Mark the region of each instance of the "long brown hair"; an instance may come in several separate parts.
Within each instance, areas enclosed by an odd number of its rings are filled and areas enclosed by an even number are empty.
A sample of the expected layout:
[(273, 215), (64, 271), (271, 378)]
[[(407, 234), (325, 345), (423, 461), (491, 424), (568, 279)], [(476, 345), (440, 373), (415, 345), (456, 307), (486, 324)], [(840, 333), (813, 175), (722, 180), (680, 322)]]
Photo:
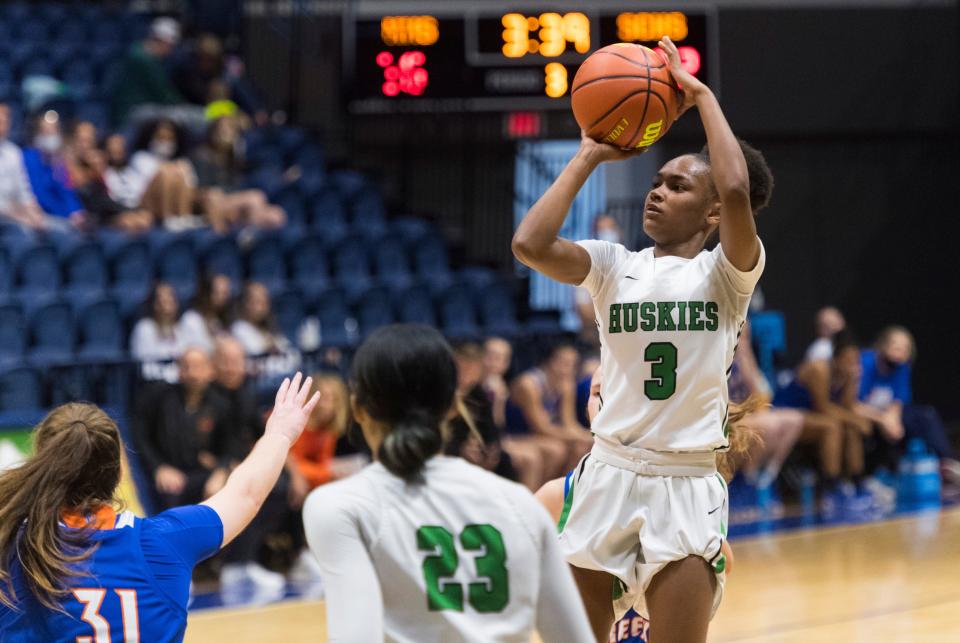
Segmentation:
[(61, 523), (61, 512), (89, 515), (105, 505), (116, 505), (114, 494), (121, 478), (121, 441), (116, 423), (95, 405), (84, 403), (69, 403), (53, 409), (34, 430), (35, 454), (20, 466), (0, 474), (0, 603), (14, 609), (17, 602), (10, 569), (13, 560), (18, 558), (28, 588), (42, 605), (52, 609), (60, 609), (58, 600), (67, 593), (65, 580), (78, 574), (75, 565), (93, 552), (89, 544), (90, 529), (65, 529)]
[[(312, 377), (313, 381), (311, 395), (320, 391), (320, 387), (325, 384), (329, 384), (335, 388), (337, 397), (335, 413), (332, 425), (324, 428), (332, 431), (338, 438), (345, 434), (351, 420), (348, 389), (342, 377), (335, 373), (327, 371), (316, 372)], [(312, 416), (309, 422), (313, 422)], [(312, 428), (320, 428), (313, 425)]]
[(727, 427), (728, 450), (718, 453), (717, 462), (717, 469), (726, 481), (731, 480), (738, 468), (744, 464), (750, 457), (750, 453), (758, 444), (762, 443), (762, 438), (755, 430), (745, 425), (743, 421), (750, 414), (768, 405), (762, 396), (752, 395), (747, 399), (740, 403), (731, 402), (728, 407)]

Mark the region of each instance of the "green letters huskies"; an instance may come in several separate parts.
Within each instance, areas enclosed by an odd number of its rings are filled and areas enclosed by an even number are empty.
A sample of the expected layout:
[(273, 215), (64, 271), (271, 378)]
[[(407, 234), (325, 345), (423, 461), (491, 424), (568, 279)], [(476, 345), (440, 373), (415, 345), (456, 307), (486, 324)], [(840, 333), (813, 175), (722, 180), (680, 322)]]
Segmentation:
[(719, 327), (719, 308), (717, 303), (712, 301), (660, 301), (656, 302), (635, 302), (611, 304), (609, 318), (609, 333), (632, 333), (638, 330), (649, 332), (654, 330), (663, 331), (703, 331), (716, 332)]

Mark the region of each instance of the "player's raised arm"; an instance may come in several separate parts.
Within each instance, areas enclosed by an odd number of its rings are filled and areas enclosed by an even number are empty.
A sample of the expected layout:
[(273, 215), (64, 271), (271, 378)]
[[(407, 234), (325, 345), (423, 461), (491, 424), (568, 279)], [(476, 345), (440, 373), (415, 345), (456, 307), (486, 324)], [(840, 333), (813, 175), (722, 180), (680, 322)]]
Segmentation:
[(575, 197), (595, 168), (604, 161), (625, 159), (634, 154), (606, 144), (598, 143), (583, 134), (580, 147), (550, 187), (525, 215), (512, 240), (512, 250), (518, 260), (533, 269), (560, 282), (577, 285), (583, 282), (589, 273), (591, 266), (590, 256), (582, 247), (558, 235)]
[(286, 462), (289, 449), (301, 434), (308, 419), (319, 398), (319, 392), (306, 401), (313, 381), (309, 377), (301, 383), (302, 375), (298, 372), (291, 381), (285, 378), (278, 391), (275, 406), (266, 426), (264, 434), (244, 461), (234, 470), (221, 490), (203, 503), (216, 511), (223, 523), (223, 546), (227, 545), (246, 527), (256, 514), (275, 484)]
[(743, 272), (751, 271), (756, 265), (760, 255), (760, 247), (750, 200), (750, 184), (746, 161), (738, 141), (731, 129), (716, 98), (710, 89), (681, 67), (679, 54), (675, 44), (666, 35), (658, 44), (667, 54), (671, 73), (683, 88), (684, 100), (683, 110), (695, 105), (699, 112), (706, 133), (712, 177), (722, 206), (722, 214), (719, 221), (720, 241), (723, 253), (734, 267)]

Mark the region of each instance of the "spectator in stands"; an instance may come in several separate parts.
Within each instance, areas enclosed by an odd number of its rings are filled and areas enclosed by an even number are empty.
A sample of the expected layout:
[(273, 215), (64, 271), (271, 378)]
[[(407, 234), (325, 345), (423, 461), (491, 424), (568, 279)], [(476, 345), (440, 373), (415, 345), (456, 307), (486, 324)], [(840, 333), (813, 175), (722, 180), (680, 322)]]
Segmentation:
[(263, 284), (256, 282), (249, 282), (244, 289), (241, 302), (239, 318), (231, 325), (231, 334), (239, 340), (249, 356), (265, 356), (269, 358), (264, 365), (265, 372), (279, 374), (292, 372), (300, 363), (300, 353), (280, 331), (272, 311), (269, 291)]
[[(825, 510), (830, 514), (854, 494), (849, 485), (839, 485), (838, 476), (843, 475), (852, 482), (860, 482), (864, 473), (864, 440), (873, 433), (872, 421), (857, 412), (857, 397), (860, 385), (861, 369), (859, 347), (850, 332), (842, 331), (833, 336), (832, 358), (805, 362), (797, 369), (794, 380), (786, 387), (778, 391), (774, 399), (774, 406), (802, 409), (807, 412), (801, 441), (817, 441), (821, 450), (821, 460), (824, 471)], [(840, 440), (834, 438), (839, 432)]]
[[(493, 422), (492, 405), (482, 385), (484, 374), (484, 351), (477, 343), (466, 342), (454, 347), (454, 355), (457, 366), (458, 379), (457, 394), (465, 412), (452, 419), (449, 425), (449, 434), (444, 448), (445, 454), (459, 456), (474, 464), (509, 479), (517, 479), (511, 459), (502, 449), (501, 432)], [(529, 466), (525, 462), (517, 466)]]
[(270, 204), (262, 191), (257, 189), (245, 189), (242, 171), (243, 163), (239, 149), (239, 127), (236, 117), (221, 117), (209, 124), (205, 143), (195, 150), (191, 158), (197, 177), (203, 208), (212, 227), (219, 231), (226, 231), (235, 226), (251, 225), (256, 227), (275, 228), (283, 226), (286, 220), (286, 215), (282, 208)]
[(160, 220), (170, 217), (189, 214), (193, 211), (196, 194), (196, 176), (191, 164), (184, 156), (187, 151), (187, 137), (185, 131), (170, 119), (160, 119), (146, 123), (139, 131), (128, 166), (127, 181), (131, 182), (130, 199), (150, 211)]
[(810, 362), (822, 360), (829, 360), (832, 355), (832, 339), (835, 334), (845, 329), (846, 325), (845, 319), (840, 310), (832, 306), (827, 306), (819, 310), (816, 315), (815, 322), (817, 339), (808, 347), (805, 357), (805, 361)]
[(592, 447), (592, 435), (576, 420), (576, 379), (578, 352), (570, 344), (559, 344), (549, 350), (540, 365), (518, 376), (511, 385), (511, 395), (506, 408), (508, 435), (503, 445), (513, 459), (517, 447), (529, 448), (531, 444), (539, 449), (539, 461), (544, 465), (543, 478), (530, 488), (536, 489), (544, 482), (568, 471)]
[(106, 154), (96, 147), (97, 135), (95, 125), (86, 121), (80, 121), (73, 126), (68, 143), (68, 164), (72, 184), (88, 216), (85, 223), (90, 228), (107, 226), (131, 233), (137, 233), (149, 230), (153, 224), (153, 215), (145, 209), (128, 209), (111, 197), (105, 181), (106, 163)]
[[(236, 340), (226, 334), (216, 337), (213, 358), (215, 378), (211, 388), (226, 402), (230, 438), (236, 457), (230, 461), (231, 470), (247, 455), (264, 432), (265, 420), (257, 405), (257, 395), (247, 376), (246, 359), (243, 348)], [(220, 576), (221, 588), (230, 588), (248, 580), (261, 589), (279, 591), (285, 585), (282, 575), (263, 568), (258, 562), (259, 553), (269, 534), (276, 532), (287, 517), (288, 505), (289, 481), (286, 476), (282, 476), (250, 526), (225, 550), (223, 567)]]
[(227, 401), (210, 388), (215, 374), (209, 356), (201, 349), (188, 349), (179, 360), (179, 384), (159, 385), (141, 398), (133, 415), (134, 443), (143, 466), (153, 482), (162, 506), (167, 507), (197, 503), (217, 492), (225, 483), (231, 464), (239, 455), (229, 423), (230, 411)]
[(113, 92), (111, 111), (112, 122), (116, 126), (123, 126), (135, 108), (144, 105), (162, 106), (183, 103), (183, 98), (172, 85), (163, 66), (163, 61), (172, 54), (180, 39), (180, 27), (176, 20), (169, 18), (156, 18), (151, 25), (148, 36), (144, 41), (134, 44), (123, 60)]
[(5, 103), (0, 102), (0, 220), (6, 219), (34, 229), (41, 229), (45, 227), (45, 216), (38, 204), (31, 187), (24, 163), (22, 151), (16, 144), (9, 140), (11, 121), (10, 107)]
[(191, 177), (183, 166), (172, 163), (159, 162), (148, 152), (134, 154), (134, 158), (128, 158), (126, 140), (120, 133), (108, 137), (105, 142), (107, 165), (103, 178), (111, 198), (128, 209), (148, 211), (157, 221), (165, 217), (190, 211), (194, 197), (190, 183)]
[(349, 426), (352, 420), (349, 405), (349, 393), (343, 380), (337, 373), (329, 372), (316, 372), (313, 376), (313, 392), (319, 392), (321, 397), (311, 416), (303, 433), (291, 449), (287, 464), (287, 470), (290, 479), (289, 492), (289, 504), (295, 511), (295, 520), (291, 521), (290, 531), (295, 547), (301, 551), (290, 572), (291, 579), (298, 581), (311, 581), (320, 578), (320, 571), (315, 559), (306, 546), (300, 511), (307, 493), (318, 486), (344, 478), (360, 470), (369, 461), (365, 455), (351, 453), (346, 437)]
[(505, 376), (510, 369), (512, 358), (512, 347), (508, 340), (498, 337), (490, 337), (484, 343), (483, 367), (484, 371), (482, 386), (492, 406), (492, 415), (495, 426), (502, 432), (506, 427), (505, 409), (509, 394), (509, 390)]
[(213, 350), (215, 341), (219, 336), (227, 334), (233, 321), (233, 285), (228, 275), (216, 274), (202, 280), (193, 302), (193, 307), (184, 312), (179, 323), (184, 335), (183, 340), (186, 345), (200, 347), (206, 350)]
[(939, 415), (935, 409), (929, 406), (913, 405), (912, 399), (911, 370), (916, 351), (914, 338), (908, 330), (901, 326), (889, 326), (880, 333), (873, 349), (861, 353), (862, 375), (859, 393), (861, 413), (873, 420), (888, 441), (900, 445), (901, 451), (906, 440), (919, 437), (941, 461), (941, 472), (945, 481), (954, 485), (960, 485), (960, 467)]
[(32, 190), (42, 210), (52, 217), (47, 219), (48, 224), (57, 227), (82, 227), (86, 221), (86, 215), (83, 206), (70, 181), (69, 169), (62, 138), (59, 115), (51, 110), (35, 117), (31, 122), (30, 132), (31, 145), (23, 150), (23, 161), (29, 177)]
[[(804, 425), (803, 411), (795, 409), (767, 406), (772, 397), (771, 387), (758, 366), (751, 344), (749, 321), (742, 329), (735, 353), (733, 367), (728, 382), (730, 402), (745, 404), (752, 398), (761, 407), (748, 414), (742, 421), (742, 425), (753, 431), (761, 438), (750, 451), (746, 460), (738, 465), (748, 485), (757, 488), (770, 487), (778, 476), (781, 468), (800, 436)], [(823, 434), (814, 431), (818, 440)]]
[(131, 334), (130, 353), (135, 360), (143, 362), (172, 360), (179, 358), (187, 347), (184, 342), (182, 330), (178, 323), (179, 304), (174, 289), (167, 282), (158, 282), (153, 288), (146, 304), (146, 314), (135, 325)]

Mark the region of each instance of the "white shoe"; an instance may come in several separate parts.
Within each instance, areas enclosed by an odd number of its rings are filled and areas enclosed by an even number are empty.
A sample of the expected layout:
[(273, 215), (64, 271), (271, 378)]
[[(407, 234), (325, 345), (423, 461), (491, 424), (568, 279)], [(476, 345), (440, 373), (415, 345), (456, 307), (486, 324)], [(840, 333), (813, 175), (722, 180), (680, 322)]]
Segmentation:
[(275, 572), (269, 570), (256, 563), (251, 562), (246, 565), (246, 571), (248, 579), (259, 589), (268, 590), (282, 590), (286, 585), (286, 579), (282, 574)]
[(242, 563), (227, 563), (221, 568), (219, 580), (220, 582), (220, 588), (221, 592), (233, 590), (245, 584), (249, 580), (246, 570), (246, 564)]

